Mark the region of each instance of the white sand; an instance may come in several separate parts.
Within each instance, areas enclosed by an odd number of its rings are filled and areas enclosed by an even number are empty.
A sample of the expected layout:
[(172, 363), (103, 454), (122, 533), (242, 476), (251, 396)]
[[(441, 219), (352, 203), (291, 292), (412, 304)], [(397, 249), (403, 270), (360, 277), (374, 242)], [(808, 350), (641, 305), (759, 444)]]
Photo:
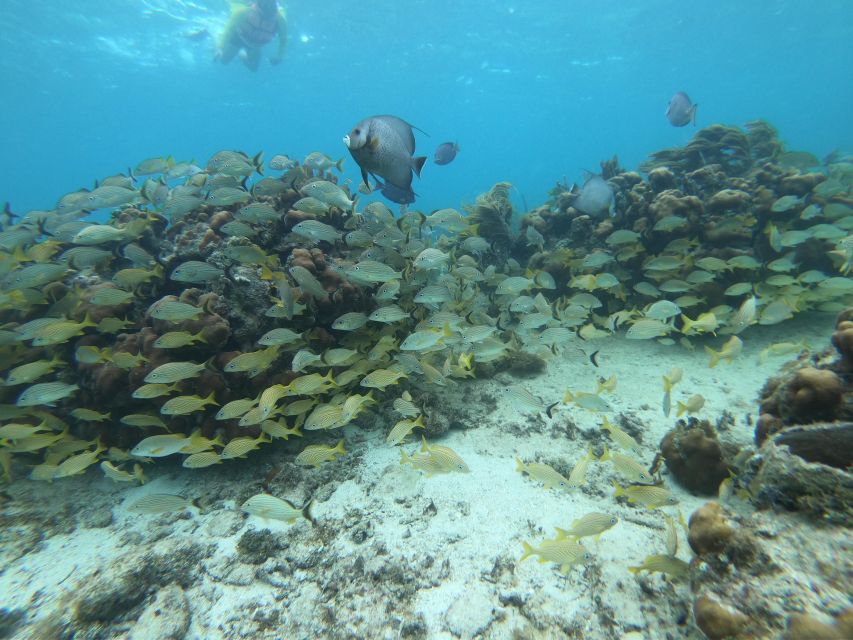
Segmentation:
[[(279, 443), (245, 459), (194, 472), (169, 463), (147, 467), (151, 482), (139, 488), (112, 484), (94, 467), (86, 475), (49, 485), (21, 479), (5, 489), (12, 499), (3, 506), (4, 530), (0, 584), (3, 607), (25, 609), (28, 623), (69, 617), (77, 597), (164, 553), (167, 560), (180, 549), (194, 544), (201, 558), (190, 567), (183, 590), (162, 594), (160, 605), (179, 630), (161, 630), (156, 612), (143, 602), (101, 638), (400, 638), (513, 638), (701, 638), (688, 613), (692, 602), (689, 584), (668, 582), (659, 575), (635, 577), (625, 569), (664, 549), (662, 510), (650, 511), (614, 501), (610, 480), (615, 477), (609, 463), (592, 463), (585, 487), (571, 493), (546, 489), (515, 471), (515, 458), (550, 461), (567, 473), (590, 445), (584, 434), (599, 429), (601, 414), (563, 405), (552, 419), (518, 411), (496, 392), (501, 383), (521, 384), (550, 403), (562, 399), (565, 389), (594, 391), (597, 377), (617, 376), (616, 392), (605, 396), (613, 406), (612, 421), (622, 412), (643, 424), (644, 462), (650, 464), (661, 438), (675, 424), (675, 410), (668, 419), (661, 412), (661, 376), (676, 365), (686, 372), (672, 397), (673, 404), (699, 392), (707, 400), (699, 416), (715, 421), (726, 410), (736, 421), (723, 437), (744, 445), (751, 443), (759, 389), (787, 358), (771, 358), (759, 366), (756, 354), (770, 342), (807, 340), (817, 351), (826, 348), (834, 317), (804, 314), (778, 327), (753, 327), (744, 335), (745, 349), (736, 361), (710, 370), (699, 340), (696, 352), (645, 341), (610, 339), (582, 345), (587, 352), (600, 349), (598, 370), (574, 348), (551, 361), (546, 376), (522, 381), (501, 373), (496, 381), (461, 382), (446, 395), (450, 403), (468, 386), (468, 404), (485, 394), (495, 396), (498, 406), (479, 423), (449, 432), (438, 441), (460, 453), (471, 473), (428, 477), (399, 463), (399, 448), (385, 445), (385, 432), (351, 425), (344, 430), (350, 455), (322, 469), (300, 471), (317, 489), (316, 529), (304, 520), (292, 525), (242, 515), (237, 504), (258, 490), (271, 464), (291, 461), (303, 442)], [(608, 511), (621, 520), (597, 542), (587, 540), (595, 560), (562, 576), (553, 565), (519, 561), (523, 539), (535, 544), (589, 511)], [(183, 493), (210, 505), (206, 510), (159, 516), (129, 515), (124, 505), (147, 492)], [(267, 528), (283, 547), (260, 565), (244, 563), (236, 545), (246, 530)], [(685, 492), (667, 478), (685, 517), (708, 500)], [(305, 485), (273, 483), (277, 494), (298, 502), (305, 497)], [(38, 638), (36, 627), (24, 625), (14, 638)], [(689, 561), (691, 552), (682, 538), (678, 556)], [(724, 336), (706, 342), (719, 349)]]

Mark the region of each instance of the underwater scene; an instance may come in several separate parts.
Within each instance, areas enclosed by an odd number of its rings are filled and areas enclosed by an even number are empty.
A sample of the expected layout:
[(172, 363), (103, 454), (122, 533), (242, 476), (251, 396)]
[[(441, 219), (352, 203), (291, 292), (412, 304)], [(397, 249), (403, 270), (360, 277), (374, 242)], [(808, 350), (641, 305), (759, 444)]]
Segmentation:
[(4, 1), (0, 14), (2, 40), (0, 272), (0, 640), (384, 639), (853, 640), (853, 167), (853, 5), (845, 0), (685, 3), (489, 2), (309, 3), (292, 0)]

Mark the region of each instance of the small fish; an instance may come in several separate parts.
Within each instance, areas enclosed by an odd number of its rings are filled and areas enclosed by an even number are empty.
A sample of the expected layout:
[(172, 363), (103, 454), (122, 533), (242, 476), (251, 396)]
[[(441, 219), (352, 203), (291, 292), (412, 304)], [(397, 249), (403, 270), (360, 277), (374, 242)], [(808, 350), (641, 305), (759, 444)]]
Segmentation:
[(326, 445), (309, 445), (295, 458), (294, 463), (302, 465), (311, 465), (318, 468), (325, 462), (336, 460), (336, 457), (345, 455), (347, 453), (344, 447), (344, 440), (341, 438), (335, 447), (330, 447)]
[(152, 175), (153, 174), (164, 173), (174, 166), (176, 162), (171, 155), (165, 158), (159, 157), (148, 158), (139, 163), (133, 171), (133, 175), (140, 176)]
[(652, 485), (637, 485), (622, 487), (615, 480), (611, 482), (616, 490), (614, 497), (626, 496), (631, 504), (640, 503), (650, 510), (665, 506), (671, 506), (678, 503), (678, 499), (668, 490), (663, 487)]
[(726, 360), (730, 365), (733, 361), (742, 351), (743, 343), (738, 337), (733, 335), (729, 339), (723, 346), (719, 352), (715, 351), (707, 346), (704, 347), (706, 352), (710, 355), (709, 368), (713, 368), (718, 364), (720, 360)]
[(83, 408), (76, 408), (70, 412), (70, 415), (76, 419), (87, 422), (100, 422), (111, 419), (110, 412), (102, 413), (91, 409)]
[(538, 412), (546, 413), (550, 419), (553, 417), (553, 410), (560, 404), (559, 401), (548, 405), (524, 388), (516, 385), (503, 389), (503, 394), (516, 404), (532, 409)]
[(404, 372), (390, 369), (376, 369), (363, 378), (360, 383), (361, 386), (369, 388), (385, 389), (386, 387), (397, 383), (400, 379), (409, 377)]
[(368, 283), (387, 283), (392, 280), (400, 280), (402, 277), (402, 273), (396, 271), (387, 265), (374, 260), (364, 260), (357, 263), (350, 268), (344, 270), (344, 273), (350, 278)]
[(692, 122), (695, 127), (695, 120), (697, 105), (692, 102), (687, 94), (683, 92), (677, 92), (670, 100), (665, 114), (670, 124), (676, 127), (682, 127)]
[(303, 372), (307, 367), (318, 364), (322, 366), (323, 362), (322, 356), (313, 353), (309, 350), (305, 349), (300, 349), (293, 357), (291, 363), (291, 370), (295, 372)]
[(303, 507), (298, 507), (286, 500), (264, 493), (260, 493), (251, 497), (242, 504), (241, 509), (245, 512), (259, 517), (280, 520), (292, 524), (299, 518), (303, 518), (312, 524), (316, 524), (310, 512), (314, 500), (308, 500)]
[(646, 318), (649, 318), (663, 321), (679, 314), (681, 311), (680, 307), (674, 302), (667, 300), (660, 300), (647, 307), (644, 314)]
[(154, 383), (155, 384), (146, 384), (139, 387), (132, 392), (132, 397), (136, 399), (151, 399), (164, 396), (178, 390), (176, 383), (171, 385)]
[(413, 403), (412, 398), (408, 391), (404, 391), (401, 397), (394, 400), (392, 409), (404, 417), (412, 418), (418, 416), (421, 412), (420, 408)]
[(326, 404), (321, 404), (314, 408), (305, 421), (303, 427), (306, 431), (311, 430), (321, 430), (332, 429), (343, 425), (341, 421), (344, 409), (342, 405)]
[(201, 342), (206, 342), (202, 335), (202, 330), (195, 334), (191, 334), (186, 331), (178, 331), (174, 332), (167, 332), (154, 341), (153, 346), (159, 349), (168, 349), (179, 348)]
[(303, 161), (303, 165), (314, 170), (322, 172), (328, 171), (333, 168), (337, 169), (340, 172), (342, 172), (342, 165), (344, 158), (335, 161), (321, 152), (317, 151), (308, 154)]
[(348, 312), (337, 318), (332, 324), (333, 329), (344, 331), (354, 331), (359, 329), (367, 323), (369, 317), (365, 314), (360, 312)]
[(758, 360), (760, 364), (764, 363), (768, 357), (775, 357), (792, 355), (799, 353), (804, 350), (809, 348), (807, 343), (804, 341), (798, 343), (786, 342), (774, 343), (765, 348), (759, 353)]
[(633, 437), (621, 429), (610, 423), (607, 417), (605, 416), (601, 425), (602, 430), (607, 431), (613, 441), (627, 451), (640, 455), (642, 454), (642, 447)]
[(641, 565), (628, 567), (629, 572), (636, 574), (642, 571), (653, 572), (662, 572), (677, 578), (686, 577), (689, 571), (689, 564), (681, 559), (668, 555), (651, 555), (646, 557)]
[(611, 460), (616, 471), (624, 476), (633, 484), (651, 484), (654, 479), (644, 466), (637, 461), (630, 457), (617, 453), (611, 453), (606, 447), (604, 452), (599, 461)]
[(148, 437), (139, 442), (131, 451), (131, 455), (138, 457), (165, 457), (179, 452), (186, 446), (191, 443), (191, 439), (182, 434), (163, 434)]
[(147, 414), (129, 414), (122, 417), (119, 422), (127, 426), (142, 428), (154, 427), (169, 430), (165, 424), (159, 417)]
[(164, 300), (154, 304), (149, 312), (152, 317), (157, 319), (175, 322), (196, 318), (202, 313), (202, 309), (186, 303), (172, 300)]
[(139, 482), (139, 484), (145, 484), (145, 477), (141, 465), (135, 464), (133, 468), (134, 472), (132, 474), (128, 472), (115, 467), (110, 461), (105, 460), (101, 462), (100, 466), (106, 477), (116, 482)]
[(15, 404), (19, 407), (34, 406), (43, 404), (48, 405), (52, 405), (57, 401), (66, 398), (70, 396), (80, 388), (77, 385), (60, 382), (48, 382), (36, 384), (26, 388), (18, 397)]
[(228, 459), (245, 457), (248, 453), (259, 448), (260, 444), (271, 442), (271, 438), (265, 433), (261, 433), (258, 438), (242, 437), (235, 438), (229, 441), (220, 454), (223, 460)]
[(213, 451), (201, 451), (203, 452), (194, 453), (185, 458), (182, 464), (183, 467), (192, 469), (205, 468), (213, 465), (222, 463), (222, 459), (221, 455)]
[(422, 435), (422, 446), (419, 454), (429, 456), (429, 469), (428, 474), (433, 473), (445, 473), (455, 471), (466, 473), (470, 471), (467, 465), (461, 457), (455, 451), (448, 447), (441, 445), (429, 445)]
[(293, 343), (301, 339), (301, 334), (295, 332), (288, 328), (280, 327), (269, 331), (258, 339), (258, 344), (264, 346), (281, 346)]
[(550, 562), (557, 564), (561, 573), (568, 574), (574, 565), (589, 562), (593, 559), (593, 555), (582, 545), (558, 530), (557, 538), (550, 540), (543, 540), (538, 547), (534, 547), (526, 541), (522, 543), (524, 551), (520, 562), (534, 555), (539, 555), (539, 563)]
[(650, 339), (667, 335), (673, 330), (673, 325), (660, 320), (647, 318), (634, 321), (626, 333), (625, 337), (629, 339)]
[(182, 380), (198, 377), (206, 367), (205, 363), (199, 364), (188, 362), (170, 362), (157, 367), (143, 378), (145, 383), (157, 383), (168, 384), (178, 382)]
[(107, 449), (105, 447), (98, 445), (95, 450), (86, 452), (72, 456), (68, 458), (58, 465), (53, 475), (53, 479), (67, 477), (84, 473), (87, 468), (97, 462), (99, 454)]
[(20, 365), (10, 370), (5, 381), (5, 386), (13, 386), (33, 382), (50, 373), (57, 368), (64, 365), (63, 361), (56, 355), (50, 360), (40, 360)]
[(596, 394), (582, 391), (574, 392), (567, 390), (564, 395), (563, 402), (565, 404), (573, 403), (581, 407), (590, 411), (601, 412), (607, 412), (613, 410), (608, 402)]
[(549, 465), (542, 463), (534, 463), (524, 464), (520, 459), (516, 458), (516, 471), (522, 473), (526, 473), (532, 478), (543, 483), (545, 489), (549, 489), (558, 487), (564, 490), (569, 490), (569, 480), (567, 479)]
[(222, 406), (215, 416), (216, 420), (227, 420), (239, 418), (251, 409), (256, 406), (257, 401), (252, 399), (239, 399), (237, 400), (231, 401)]
[(189, 507), (194, 506), (198, 508), (198, 504), (179, 495), (156, 493), (144, 496), (131, 503), (128, 507), (128, 511), (132, 513), (151, 515), (184, 510)]
[(254, 377), (271, 366), (278, 356), (279, 352), (279, 346), (272, 346), (258, 351), (243, 353), (230, 360), (223, 369), (226, 373), (234, 373), (243, 372), (247, 373), (250, 377)]
[(391, 304), (379, 308), (372, 312), (368, 317), (369, 320), (386, 324), (390, 324), (410, 318), (410, 314), (405, 311), (395, 304)]
[(695, 394), (688, 399), (686, 403), (681, 402), (677, 402), (677, 417), (681, 417), (684, 413), (693, 414), (698, 412), (704, 407), (705, 401), (704, 397), (698, 394)]
[(322, 241), (333, 244), (341, 241), (342, 234), (332, 226), (316, 220), (305, 220), (295, 225), (291, 231), (313, 242)]
[(289, 428), (284, 420), (275, 421), (271, 420), (264, 420), (261, 424), (261, 430), (269, 435), (273, 438), (281, 438), (287, 441), (291, 435), (302, 437), (302, 433), (298, 427)]
[(277, 154), (272, 157), (268, 162), (268, 168), (278, 171), (287, 171), (298, 165), (297, 161), (290, 159), (287, 155)]
[(683, 325), (681, 331), (684, 335), (697, 335), (701, 333), (714, 333), (719, 326), (719, 322), (716, 316), (713, 312), (702, 312), (694, 321), (682, 313), (681, 318)]
[(105, 288), (99, 290), (88, 299), (90, 303), (97, 306), (117, 306), (128, 303), (134, 298), (134, 293), (115, 288)]
[(416, 420), (408, 419), (404, 419), (397, 422), (389, 433), (386, 439), (386, 443), (390, 445), (396, 445), (402, 443), (405, 438), (410, 435), (414, 428), (420, 427), (426, 430), (426, 426), (423, 421), (423, 417), (421, 414)]
[(426, 248), (418, 254), (412, 264), (413, 268), (420, 270), (429, 270), (442, 268), (448, 263), (450, 256), (439, 249), (435, 248)]
[(593, 512), (573, 521), (570, 529), (566, 530), (557, 528), (558, 533), (566, 537), (572, 537), (576, 539), (591, 536), (595, 536), (596, 540), (600, 538), (601, 534), (614, 526), (618, 523), (618, 518), (609, 514)]
[(454, 160), (459, 150), (459, 145), (455, 142), (444, 142), (436, 148), (433, 159), (434, 163), (440, 165), (446, 165)]
[(198, 411), (203, 410), (206, 405), (218, 405), (214, 398), (214, 393), (212, 390), (206, 398), (202, 398), (198, 395), (186, 396), (178, 396), (170, 399), (160, 407), (160, 413), (164, 415), (186, 415)]
[(206, 262), (192, 260), (182, 263), (173, 270), (169, 277), (172, 281), (197, 284), (208, 283), (218, 279), (224, 275), (223, 270)]
[(587, 453), (582, 459), (577, 462), (570, 473), (568, 480), (569, 487), (572, 488), (580, 487), (586, 480), (586, 475), (590, 462), (597, 460), (591, 446)]
[(328, 181), (318, 180), (303, 185), (300, 192), (309, 197), (313, 197), (325, 203), (339, 208), (345, 211), (352, 211), (355, 205), (354, 200), (350, 199), (345, 191), (335, 184)]
[(294, 265), (287, 270), (300, 287), (303, 293), (319, 300), (327, 299), (328, 295), (322, 283), (306, 268), (300, 265)]

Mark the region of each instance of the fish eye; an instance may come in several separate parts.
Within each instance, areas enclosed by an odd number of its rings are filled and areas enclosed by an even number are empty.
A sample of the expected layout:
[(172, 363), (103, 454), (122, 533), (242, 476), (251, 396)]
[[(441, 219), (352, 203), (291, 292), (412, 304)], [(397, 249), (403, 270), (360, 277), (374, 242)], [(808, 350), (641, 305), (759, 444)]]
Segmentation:
[(617, 523), (617, 519), (616, 517), (612, 517), (610, 520), (610, 523), (614, 525)]
[(355, 135), (360, 135), (361, 132), (360, 129), (355, 129), (354, 131)]

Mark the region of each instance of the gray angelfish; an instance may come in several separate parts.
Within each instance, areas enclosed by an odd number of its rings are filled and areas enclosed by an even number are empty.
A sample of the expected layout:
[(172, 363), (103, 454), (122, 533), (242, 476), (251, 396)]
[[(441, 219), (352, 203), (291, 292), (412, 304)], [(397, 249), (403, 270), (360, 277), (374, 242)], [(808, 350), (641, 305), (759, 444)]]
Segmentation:
[(413, 157), (415, 143), (412, 126), (396, 116), (381, 115), (367, 118), (358, 123), (343, 140), (361, 170), (363, 181), (367, 184), (369, 173), (379, 177), (406, 193), (411, 190), (412, 171), (420, 177), (420, 172), (426, 160), (426, 157)]
[(572, 188), (577, 194), (576, 198), (572, 201), (571, 206), (585, 214), (595, 217), (602, 216), (608, 211), (611, 216), (615, 216), (614, 193), (612, 186), (602, 177), (591, 173), (581, 189)]
[(695, 127), (695, 119), (697, 104), (693, 104), (687, 94), (683, 92), (678, 92), (671, 98), (666, 112), (666, 116), (668, 120), (673, 126), (680, 127), (684, 126), (692, 122)]

